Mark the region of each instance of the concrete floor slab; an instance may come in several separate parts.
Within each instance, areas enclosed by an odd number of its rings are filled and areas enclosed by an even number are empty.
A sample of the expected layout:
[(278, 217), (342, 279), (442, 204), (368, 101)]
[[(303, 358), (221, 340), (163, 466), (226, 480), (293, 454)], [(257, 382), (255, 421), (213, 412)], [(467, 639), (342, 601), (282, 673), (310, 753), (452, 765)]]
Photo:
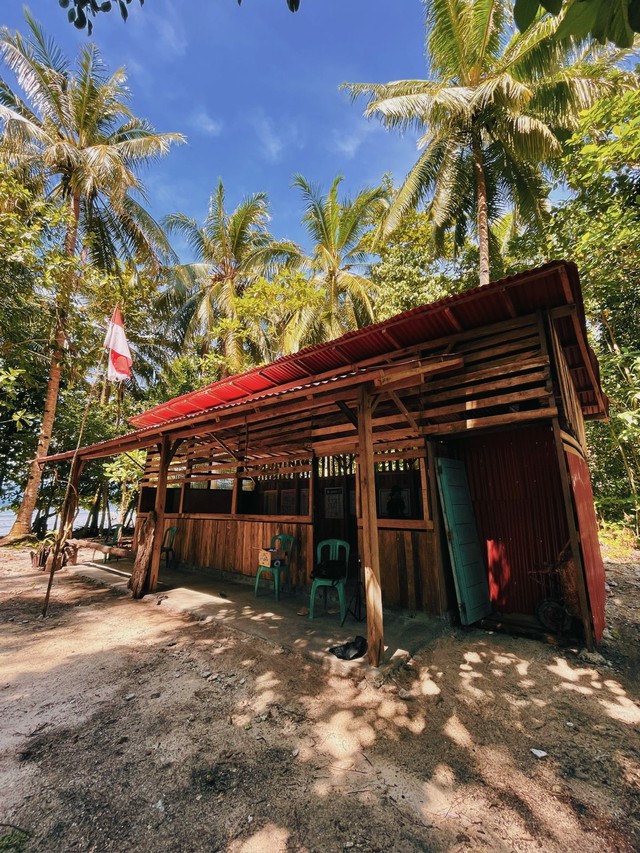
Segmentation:
[[(161, 570), (158, 592), (146, 595), (142, 601), (203, 621), (214, 621), (262, 641), (297, 653), (331, 671), (344, 674), (362, 671), (363, 677), (369, 671), (374, 676), (387, 675), (434, 639), (446, 626), (443, 621), (419, 615), (412, 617), (404, 613), (384, 610), (385, 656), (380, 668), (369, 667), (366, 657), (352, 661), (342, 661), (329, 652), (329, 648), (351, 641), (358, 635), (367, 636), (366, 620), (359, 621), (349, 612), (343, 627), (340, 622), (337, 600), (333, 601), (329, 590), (328, 607), (325, 612), (321, 591), (316, 604), (314, 621), (303, 615), (309, 604), (309, 592), (281, 591), (280, 600), (276, 603), (272, 588), (265, 583), (255, 598), (253, 585), (222, 573), (177, 567)], [(89, 562), (68, 569), (75, 574), (125, 592), (133, 562), (124, 559), (107, 563)]]

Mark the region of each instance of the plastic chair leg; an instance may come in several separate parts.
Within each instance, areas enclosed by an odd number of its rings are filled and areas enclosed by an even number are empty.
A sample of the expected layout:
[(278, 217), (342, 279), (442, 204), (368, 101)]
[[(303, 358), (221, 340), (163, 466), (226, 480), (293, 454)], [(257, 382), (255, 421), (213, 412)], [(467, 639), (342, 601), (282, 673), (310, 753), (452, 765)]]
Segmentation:
[(313, 620), (314, 616), (314, 612), (315, 594), (317, 589), (317, 585), (315, 580), (312, 585), (310, 600), (309, 611), (309, 619)]
[(255, 597), (258, 597), (259, 580), (262, 573), (262, 567), (258, 567), (256, 578), (254, 594)]
[[(284, 588), (285, 580), (286, 575), (286, 582), (289, 586), (289, 592), (291, 592), (291, 576), (289, 573), (289, 566), (285, 566), (287, 565), (281, 567), (280, 571), (278, 573), (278, 588), (281, 584)], [(278, 600), (278, 596), (276, 596), (276, 601)]]
[(273, 573), (275, 593), (275, 597), (276, 603), (279, 599), (280, 579), (280, 571), (276, 569)]
[(338, 583), (337, 586), (340, 606), (341, 626), (343, 625), (346, 619), (347, 612), (345, 584), (343, 583)]

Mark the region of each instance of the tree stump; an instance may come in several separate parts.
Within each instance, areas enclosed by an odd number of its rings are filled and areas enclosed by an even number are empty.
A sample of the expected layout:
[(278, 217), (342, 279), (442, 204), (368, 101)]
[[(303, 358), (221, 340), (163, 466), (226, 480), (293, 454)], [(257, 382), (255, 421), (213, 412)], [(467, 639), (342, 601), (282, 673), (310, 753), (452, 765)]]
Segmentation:
[(132, 591), (134, 598), (140, 598), (143, 596), (150, 567), (152, 549), (157, 517), (155, 511), (151, 511), (148, 515), (140, 530), (138, 538), (138, 545), (132, 575), (129, 581), (128, 586)]
[(31, 549), (30, 554), (32, 567), (36, 569), (44, 570), (50, 550), (50, 544), (41, 543), (36, 551), (32, 550)]

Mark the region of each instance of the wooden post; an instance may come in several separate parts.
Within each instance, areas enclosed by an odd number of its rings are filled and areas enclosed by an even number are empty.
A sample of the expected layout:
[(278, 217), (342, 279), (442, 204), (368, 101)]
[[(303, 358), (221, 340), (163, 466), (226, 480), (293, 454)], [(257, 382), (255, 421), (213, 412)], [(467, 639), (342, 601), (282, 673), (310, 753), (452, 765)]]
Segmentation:
[(580, 538), (575, 519), (570, 479), (561, 434), (558, 418), (553, 418), (553, 431), (557, 455), (565, 509), (565, 513), (568, 527), (573, 564), (575, 568), (580, 606), (585, 635), (586, 646), (590, 650), (595, 649), (595, 640), (591, 616), (585, 573), (580, 544)]
[(155, 503), (156, 522), (154, 531), (148, 585), (148, 590), (153, 593), (157, 588), (161, 555), (161, 549), (164, 532), (164, 521), (166, 501), (166, 488), (168, 468), (171, 456), (169, 438), (164, 435), (158, 445), (159, 451), (159, 467)]
[(70, 491), (68, 504), (66, 508), (65, 517), (61, 519), (60, 528), (64, 536), (72, 536), (72, 528), (73, 522), (78, 506), (78, 493), (79, 481), (85, 466), (85, 461), (77, 456), (72, 463), (69, 478), (69, 485)]
[(181, 491), (178, 514), (183, 514), (184, 512), (185, 492), (189, 487), (189, 481), (192, 465), (192, 457), (187, 455), (185, 463), (185, 479), (181, 487)]
[(384, 650), (382, 600), (381, 588), (375, 483), (372, 429), (372, 398), (365, 386), (360, 386), (358, 400), (358, 466), (361, 502), (362, 502), (362, 541), (367, 611), (368, 660), (371, 665), (379, 666), (382, 661)]
[(55, 571), (63, 565), (63, 551), (66, 541), (72, 532), (71, 527), (78, 502), (78, 484), (84, 465), (84, 461), (78, 457), (78, 450), (77, 448), (71, 462), (69, 478), (59, 519), (59, 531), (53, 550), (48, 559), (49, 577), (42, 612), (43, 619), (47, 615), (48, 605)]
[(311, 469), (308, 481), (308, 488), (309, 492), (308, 501), (308, 513), (311, 523), (307, 545), (307, 549), (304, 584), (306, 586), (310, 586), (315, 563), (315, 549), (317, 544), (315, 532), (315, 527), (317, 515), (315, 511), (315, 504), (318, 493), (317, 481), (318, 479), (318, 459), (312, 450), (311, 459)]

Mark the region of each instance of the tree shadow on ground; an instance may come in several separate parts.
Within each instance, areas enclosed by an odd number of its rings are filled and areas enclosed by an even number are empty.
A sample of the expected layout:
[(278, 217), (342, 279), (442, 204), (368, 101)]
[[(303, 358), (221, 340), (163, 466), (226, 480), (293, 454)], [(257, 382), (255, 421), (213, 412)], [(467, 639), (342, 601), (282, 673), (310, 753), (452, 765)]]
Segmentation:
[[(51, 613), (58, 655), (43, 658), (52, 634), (15, 620), (6, 647), (21, 655), (20, 669), (4, 680), (0, 710), (5, 721), (20, 720), (20, 704), (28, 717), (8, 743), (26, 779), (27, 796), (13, 806), (12, 818), (34, 834), (29, 849), (121, 851), (320, 851), (346, 849), (385, 851), (539, 850), (629, 851), (638, 846), (637, 780), (639, 715), (628, 683), (610, 671), (580, 663), (565, 652), (516, 638), (449, 631), (383, 683), (374, 670), (348, 677), (328, 672), (298, 656), (215, 623), (195, 623), (76, 582)], [(12, 606), (30, 619), (41, 594), (34, 591), (15, 597)], [(532, 747), (548, 752), (542, 761), (532, 756)]]

